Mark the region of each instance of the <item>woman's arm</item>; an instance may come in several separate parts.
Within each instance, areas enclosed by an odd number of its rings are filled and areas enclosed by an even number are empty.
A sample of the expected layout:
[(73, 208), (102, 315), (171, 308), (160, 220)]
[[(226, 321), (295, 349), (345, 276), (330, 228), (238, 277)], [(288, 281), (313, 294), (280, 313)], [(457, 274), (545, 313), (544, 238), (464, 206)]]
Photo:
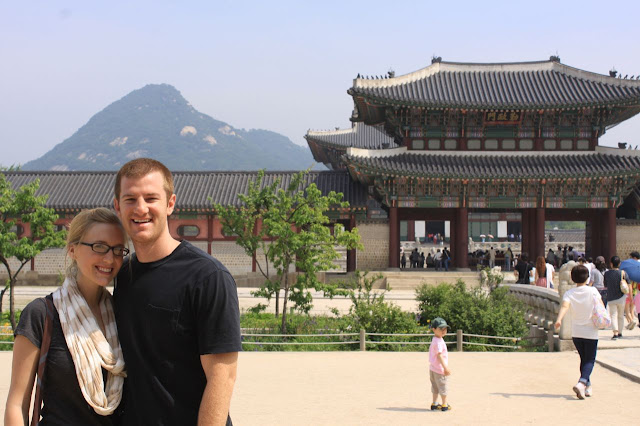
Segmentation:
[(29, 426), (29, 412), (34, 381), (40, 353), (40, 349), (25, 337), (19, 334), (15, 339), (13, 353), (12, 371), (10, 388), (6, 404), (4, 422), (5, 426)]
[(563, 301), (555, 323), (555, 329), (559, 329), (561, 325), (561, 322), (563, 318), (567, 312), (570, 306), (570, 302), (568, 301)]

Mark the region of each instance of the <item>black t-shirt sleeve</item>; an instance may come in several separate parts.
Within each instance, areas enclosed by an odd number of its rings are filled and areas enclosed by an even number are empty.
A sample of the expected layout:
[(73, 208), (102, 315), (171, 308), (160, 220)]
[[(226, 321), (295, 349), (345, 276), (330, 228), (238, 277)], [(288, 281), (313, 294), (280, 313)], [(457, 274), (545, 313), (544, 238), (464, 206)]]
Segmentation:
[(29, 303), (24, 309), (21, 314), (19, 322), (14, 333), (15, 336), (22, 335), (31, 341), (36, 347), (40, 348), (42, 339), (47, 308), (45, 300), (42, 298), (38, 298)]
[(199, 284), (197, 291), (193, 292), (192, 304), (197, 325), (198, 350), (201, 355), (241, 351), (241, 341), (238, 297), (236, 283), (228, 271), (222, 270), (216, 270), (203, 282)]

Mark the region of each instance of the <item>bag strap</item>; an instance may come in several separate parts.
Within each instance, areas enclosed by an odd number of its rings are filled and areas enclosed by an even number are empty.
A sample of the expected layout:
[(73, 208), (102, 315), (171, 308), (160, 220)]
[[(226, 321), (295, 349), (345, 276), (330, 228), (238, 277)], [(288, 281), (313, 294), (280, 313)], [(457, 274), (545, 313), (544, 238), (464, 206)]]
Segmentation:
[(53, 316), (54, 308), (51, 296), (44, 297), (46, 304), (46, 315), (41, 345), (39, 362), (37, 371), (36, 388), (31, 426), (37, 426), (40, 421), (40, 414), (42, 403), (42, 391), (44, 374), (46, 365), (46, 361), (50, 345), (53, 325)]

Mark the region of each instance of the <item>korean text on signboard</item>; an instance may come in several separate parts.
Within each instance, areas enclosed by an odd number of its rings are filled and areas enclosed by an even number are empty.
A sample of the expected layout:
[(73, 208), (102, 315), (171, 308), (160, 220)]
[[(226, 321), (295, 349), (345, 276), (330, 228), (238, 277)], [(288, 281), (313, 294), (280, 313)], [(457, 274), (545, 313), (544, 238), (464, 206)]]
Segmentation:
[(521, 119), (521, 112), (517, 111), (489, 111), (485, 113), (485, 124), (518, 124)]

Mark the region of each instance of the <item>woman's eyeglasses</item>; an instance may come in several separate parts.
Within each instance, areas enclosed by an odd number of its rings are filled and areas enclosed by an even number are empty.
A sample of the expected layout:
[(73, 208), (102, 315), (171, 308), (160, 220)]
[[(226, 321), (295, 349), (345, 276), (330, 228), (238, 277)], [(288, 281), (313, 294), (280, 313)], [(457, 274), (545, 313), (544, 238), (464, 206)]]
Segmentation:
[(101, 254), (106, 254), (111, 250), (115, 256), (122, 257), (128, 255), (130, 251), (126, 248), (121, 246), (115, 246), (113, 247), (103, 243), (94, 243), (78, 242), (80, 244), (91, 247), (92, 251)]

